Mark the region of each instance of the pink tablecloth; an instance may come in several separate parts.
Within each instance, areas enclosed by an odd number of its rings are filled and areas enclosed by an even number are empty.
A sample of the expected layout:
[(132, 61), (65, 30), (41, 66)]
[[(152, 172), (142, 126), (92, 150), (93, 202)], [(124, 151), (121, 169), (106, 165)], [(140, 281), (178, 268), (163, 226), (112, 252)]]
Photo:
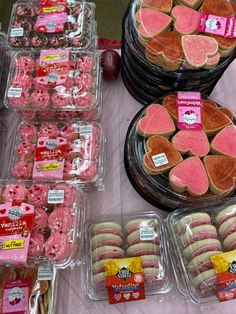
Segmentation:
[[(120, 78), (117, 82), (104, 84), (103, 103), (103, 123), (105, 134), (107, 139), (105, 192), (93, 192), (89, 193), (90, 203), (89, 217), (105, 214), (107, 215), (120, 214), (134, 211), (157, 210), (139, 196), (132, 187), (125, 173), (123, 162), (123, 150), (125, 135), (130, 122), (135, 114), (142, 106), (131, 97), (124, 86)], [(66, 270), (60, 271), (59, 279), (57, 305), (55, 314), (85, 314), (89, 313), (99, 314), (133, 313), (131, 314), (148, 313), (179, 314), (197, 314), (200, 312), (210, 314), (236, 314), (236, 301), (227, 302), (220, 304), (204, 306), (197, 306), (185, 300), (177, 291), (175, 286), (169, 296), (159, 296), (149, 297), (144, 301), (135, 302), (117, 305), (108, 305), (107, 302), (98, 302), (89, 300), (84, 294), (84, 270), (82, 266), (71, 270)], [(212, 94), (211, 98), (226, 106), (236, 111), (236, 60), (225, 73)], [(7, 125), (11, 127), (7, 137), (7, 142), (4, 164), (6, 165), (9, 158), (12, 135), (12, 127), (16, 121), (12, 114), (5, 112)], [(3, 175), (6, 175), (7, 168), (3, 168)]]

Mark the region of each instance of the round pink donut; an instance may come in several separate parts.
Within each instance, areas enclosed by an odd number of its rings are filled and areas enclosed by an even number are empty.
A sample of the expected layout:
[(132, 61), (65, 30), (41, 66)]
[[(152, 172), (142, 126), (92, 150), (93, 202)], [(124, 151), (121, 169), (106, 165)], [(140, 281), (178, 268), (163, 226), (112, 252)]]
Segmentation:
[(33, 167), (33, 163), (24, 161), (19, 161), (15, 163), (12, 168), (12, 172), (13, 176), (19, 179), (31, 179), (32, 175)]
[(48, 193), (49, 191), (49, 186), (46, 184), (34, 184), (29, 187), (28, 195), (28, 199), (29, 203), (35, 206), (42, 206), (47, 204)]
[(4, 190), (3, 194), (2, 192), (3, 201), (6, 202), (14, 202), (21, 203), (26, 199), (28, 192), (26, 188), (23, 184), (8, 184)]
[(19, 130), (19, 135), (22, 139), (23, 141), (27, 141), (32, 142), (36, 141), (37, 137), (37, 130), (35, 126), (36, 125), (31, 124), (27, 123), (29, 124), (25, 124), (21, 125), (20, 129)]
[(70, 243), (70, 239), (65, 233), (54, 232), (48, 239), (45, 244), (45, 255), (48, 259), (50, 261), (54, 261), (61, 262), (67, 259), (68, 259), (72, 252), (72, 248)]

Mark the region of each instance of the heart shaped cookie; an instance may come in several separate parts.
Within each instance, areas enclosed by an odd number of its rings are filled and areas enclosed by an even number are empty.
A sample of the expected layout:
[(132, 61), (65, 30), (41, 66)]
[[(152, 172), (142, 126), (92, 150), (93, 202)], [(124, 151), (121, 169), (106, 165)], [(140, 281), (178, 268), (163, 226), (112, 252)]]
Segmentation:
[(175, 22), (174, 23), (174, 27), (177, 32), (181, 35), (186, 35), (195, 33), (197, 30), (200, 18), (200, 13), (188, 7), (181, 5), (176, 5), (172, 10), (171, 15)]
[(158, 174), (162, 172), (166, 171), (173, 167), (179, 163), (183, 160), (181, 155), (166, 138), (158, 135), (154, 135), (147, 140), (146, 145), (146, 151), (147, 151), (143, 157), (143, 164), (145, 169), (151, 174)]
[(167, 111), (162, 105), (158, 104), (153, 104), (149, 106), (148, 107), (145, 112), (145, 116), (140, 119), (137, 123), (137, 132), (141, 135), (145, 137), (149, 137), (153, 135), (159, 135), (166, 136), (166, 137), (174, 133), (175, 131), (175, 126), (173, 121), (171, 117)]
[(236, 129), (234, 125), (229, 125), (222, 130), (216, 135), (211, 143), (211, 149), (212, 153), (217, 154), (221, 154), (229, 156), (236, 157)]
[(172, 139), (172, 143), (175, 148), (176, 149), (182, 154), (187, 154), (202, 157), (208, 154), (210, 149), (210, 145), (207, 137), (204, 131), (200, 130), (201, 131), (193, 130), (180, 130)]
[(172, 117), (177, 123), (178, 119), (178, 114), (176, 102), (177, 100), (177, 96), (173, 94), (174, 95), (168, 95), (164, 97), (163, 101), (163, 105)]
[(216, 104), (212, 101), (207, 100), (203, 100), (202, 119), (202, 124), (204, 129), (208, 136), (209, 135), (213, 135), (228, 125), (231, 124), (231, 121), (221, 108), (218, 108)]
[(144, 39), (149, 39), (162, 32), (163, 32), (168, 29), (172, 20), (168, 15), (162, 12), (149, 8), (140, 8), (137, 12), (135, 18), (136, 18), (136, 22), (140, 25), (138, 27), (139, 35)]
[(207, 174), (203, 164), (199, 157), (189, 157), (181, 162), (170, 171), (169, 176), (169, 181), (172, 188), (176, 191), (180, 193), (187, 191), (194, 196), (199, 196), (203, 195), (207, 192), (209, 185)]
[(204, 157), (204, 162), (210, 183), (210, 188), (214, 193), (218, 194), (227, 192), (231, 192), (235, 187), (236, 175), (236, 160), (234, 157), (219, 155), (210, 155)]
[(221, 57), (219, 52), (217, 52), (214, 56), (208, 57), (207, 64), (206, 62), (205, 68), (208, 69), (215, 67), (219, 62), (220, 61), (220, 57)]
[(219, 49), (220, 49), (224, 52), (227, 52), (232, 53), (232, 50), (235, 48), (236, 44), (236, 39), (234, 38), (225, 38), (221, 36), (216, 35), (212, 35), (211, 33), (211, 37), (215, 39), (218, 43)]
[(145, 7), (150, 7), (157, 10), (167, 13), (170, 13), (173, 4), (173, 0), (143, 0), (142, 2), (142, 6)]
[(192, 67), (197, 68), (202, 67), (206, 65), (209, 57), (214, 56), (218, 51), (218, 45), (217, 41), (213, 38), (207, 36), (199, 35), (186, 35), (182, 37), (182, 45), (185, 57), (187, 61)]
[(185, 5), (193, 9), (194, 9), (198, 8), (201, 4), (203, 0), (177, 0), (176, 3)]
[(209, 13), (213, 15), (220, 16), (225, 16), (225, 17), (229, 16), (234, 15), (234, 9), (229, 0), (219, 0), (215, 1), (209, 0), (204, 0), (204, 1), (200, 9), (200, 11), (205, 13)]
[(156, 64), (161, 66), (167, 70), (171, 69), (172, 70), (176, 70), (179, 68), (182, 61), (183, 53), (181, 42), (179, 35), (175, 32), (165, 32), (156, 36), (152, 39), (147, 42), (145, 49), (148, 54), (148, 58), (154, 60)]

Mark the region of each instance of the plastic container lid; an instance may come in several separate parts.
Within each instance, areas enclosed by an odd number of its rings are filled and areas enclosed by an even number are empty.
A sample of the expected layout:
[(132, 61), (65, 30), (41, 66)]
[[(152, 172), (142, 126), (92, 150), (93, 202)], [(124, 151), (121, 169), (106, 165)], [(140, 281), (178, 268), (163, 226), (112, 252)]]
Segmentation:
[[(122, 216), (111, 216), (94, 218), (87, 221), (85, 226), (86, 250), (85, 262), (86, 272), (86, 294), (93, 300), (107, 300), (107, 292), (105, 286), (105, 282), (104, 263), (102, 262), (106, 257), (110, 259), (127, 257), (142, 256), (142, 264), (145, 276), (145, 293), (147, 296), (156, 294), (161, 295), (168, 293), (172, 287), (169, 265), (166, 248), (166, 235), (164, 222), (162, 217), (157, 213), (148, 211), (144, 213), (132, 213)], [(144, 240), (141, 234), (141, 230), (145, 226), (150, 227), (152, 235), (152, 240)], [(118, 250), (119, 256), (112, 252), (111, 246), (109, 251), (109, 244), (115, 246), (114, 251)]]
[(25, 50), (34, 49), (39, 50), (47, 48), (60, 48), (73, 47), (80, 50), (95, 49), (93, 44), (95, 36), (93, 23), (95, 11), (95, 4), (77, 1), (67, 3), (64, 0), (60, 1), (58, 6), (56, 6), (52, 3), (44, 1), (34, 0), (29, 0), (27, 1), (20, 1), (13, 5), (12, 13), (7, 36), (7, 41), (8, 47), (12, 50)]
[(235, 219), (236, 208), (235, 203), (235, 197), (225, 202), (219, 202), (213, 207), (209, 206), (200, 207), (194, 211), (190, 208), (186, 209), (180, 208), (169, 215), (167, 219), (167, 225), (169, 233), (170, 246), (173, 250), (171, 255), (172, 263), (179, 292), (194, 303), (201, 304), (217, 302), (217, 290), (218, 285), (216, 275), (209, 257), (217, 255), (223, 252), (228, 252), (235, 249), (230, 239), (235, 237), (236, 234), (233, 228), (233, 223)]
[[(46, 112), (43, 118), (53, 115), (57, 111), (74, 111), (85, 114), (97, 109), (101, 100), (101, 74), (100, 57), (98, 53), (82, 52), (76, 52), (65, 50), (45, 50), (40, 53), (34, 52), (24, 52), (16, 53), (12, 59), (5, 96), (5, 104), (8, 108), (12, 108), (18, 111), (35, 111)], [(48, 64), (45, 60), (50, 57), (60, 59), (61, 64), (50, 60)], [(69, 68), (67, 62), (63, 62), (63, 58), (69, 58)], [(64, 67), (60, 76), (60, 71), (59, 66)]]
[[(14, 221), (14, 227), (18, 229), (9, 230), (7, 225), (2, 230), (0, 238), (2, 253), (0, 257), (0, 265), (26, 265), (44, 264), (48, 262), (57, 268), (62, 269), (74, 265), (78, 258), (81, 258), (83, 235), (82, 230), (85, 218), (86, 202), (85, 195), (79, 190), (75, 184), (62, 182), (48, 183), (50, 182), (25, 181), (1, 180), (0, 187), (1, 203), (0, 201), (1, 215), (0, 219), (4, 219), (4, 223), (10, 217), (11, 221)], [(11, 249), (5, 250), (10, 244)], [(21, 247), (21, 243), (26, 243), (22, 246)]]
[(41, 181), (68, 180), (72, 181), (85, 188), (94, 188), (103, 189), (104, 145), (104, 138), (101, 126), (95, 122), (86, 122), (81, 121), (72, 123), (60, 122), (22, 122), (18, 125), (12, 151), (12, 157), (10, 161), (10, 165), (9, 172), (16, 178), (25, 180), (32, 179)]
[[(228, 109), (217, 104), (213, 101), (204, 99), (201, 113), (203, 130), (180, 130), (177, 124), (178, 116), (176, 101), (176, 95), (172, 94), (165, 97), (143, 109), (135, 116), (128, 129), (125, 146), (125, 162), (127, 173), (138, 192), (147, 200), (156, 205), (162, 206), (164, 210), (169, 210), (183, 206), (197, 206), (201, 204), (212, 203), (235, 193), (234, 176), (236, 150), (235, 141), (236, 130), (233, 113)], [(189, 110), (182, 114), (186, 121), (195, 120), (198, 114)]]
[[(155, 64), (166, 71), (173, 71), (193, 69), (213, 69), (219, 64), (220, 60), (233, 54), (236, 44), (236, 38), (226, 37), (227, 30), (224, 30), (227, 18), (234, 18), (235, 12), (235, 6), (228, 0), (221, 1), (216, 7), (211, 0), (198, 1), (194, 3), (189, 1), (178, 1), (178, 5), (172, 5), (172, 1), (160, 2), (157, 3), (151, 0), (142, 0), (140, 1), (133, 1), (131, 11), (132, 26), (136, 31), (136, 37), (145, 50), (146, 59), (151, 63)], [(225, 19), (224, 23), (222, 20), (222, 15)], [(220, 17), (217, 19), (211, 15)]]

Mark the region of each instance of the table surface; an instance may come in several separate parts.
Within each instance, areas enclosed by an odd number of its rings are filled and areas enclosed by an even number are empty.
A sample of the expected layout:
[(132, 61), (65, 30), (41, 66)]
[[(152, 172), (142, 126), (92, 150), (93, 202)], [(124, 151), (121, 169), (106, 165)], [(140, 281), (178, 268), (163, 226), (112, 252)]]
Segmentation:
[[(105, 82), (103, 88), (103, 112), (102, 123), (107, 140), (106, 147), (106, 167), (105, 190), (102, 192), (89, 192), (90, 208), (88, 213), (89, 217), (93, 217), (101, 215), (117, 214), (122, 215), (123, 213), (156, 210), (160, 212), (165, 216), (167, 214), (155, 208), (149, 204), (138, 195), (131, 185), (125, 173), (123, 162), (123, 150), (125, 137), (127, 129), (132, 118), (142, 106), (134, 99), (130, 95), (123, 84), (121, 78), (115, 82)], [(153, 312), (171, 314), (174, 310), (176, 314), (183, 314), (187, 313), (196, 314), (200, 313), (215, 314), (236, 314), (236, 301), (232, 301), (218, 304), (199, 306), (185, 300), (177, 291), (175, 286), (167, 296), (158, 296), (148, 297), (143, 301), (133, 302), (116, 305), (108, 305), (108, 303), (103, 301), (91, 301), (84, 294), (84, 279), (85, 269), (83, 263), (81, 266), (70, 270), (64, 270), (59, 272), (58, 292), (56, 314), (85, 314), (128, 313), (132, 310), (132, 314), (147, 313)], [(224, 74), (211, 95), (211, 98), (236, 112), (236, 102), (235, 98), (236, 84), (236, 59)], [(10, 147), (12, 146), (13, 128), (17, 121), (13, 113), (4, 111), (4, 121), (8, 128), (3, 164), (7, 165), (10, 153)], [(2, 167), (1, 177), (7, 176), (7, 167)]]

